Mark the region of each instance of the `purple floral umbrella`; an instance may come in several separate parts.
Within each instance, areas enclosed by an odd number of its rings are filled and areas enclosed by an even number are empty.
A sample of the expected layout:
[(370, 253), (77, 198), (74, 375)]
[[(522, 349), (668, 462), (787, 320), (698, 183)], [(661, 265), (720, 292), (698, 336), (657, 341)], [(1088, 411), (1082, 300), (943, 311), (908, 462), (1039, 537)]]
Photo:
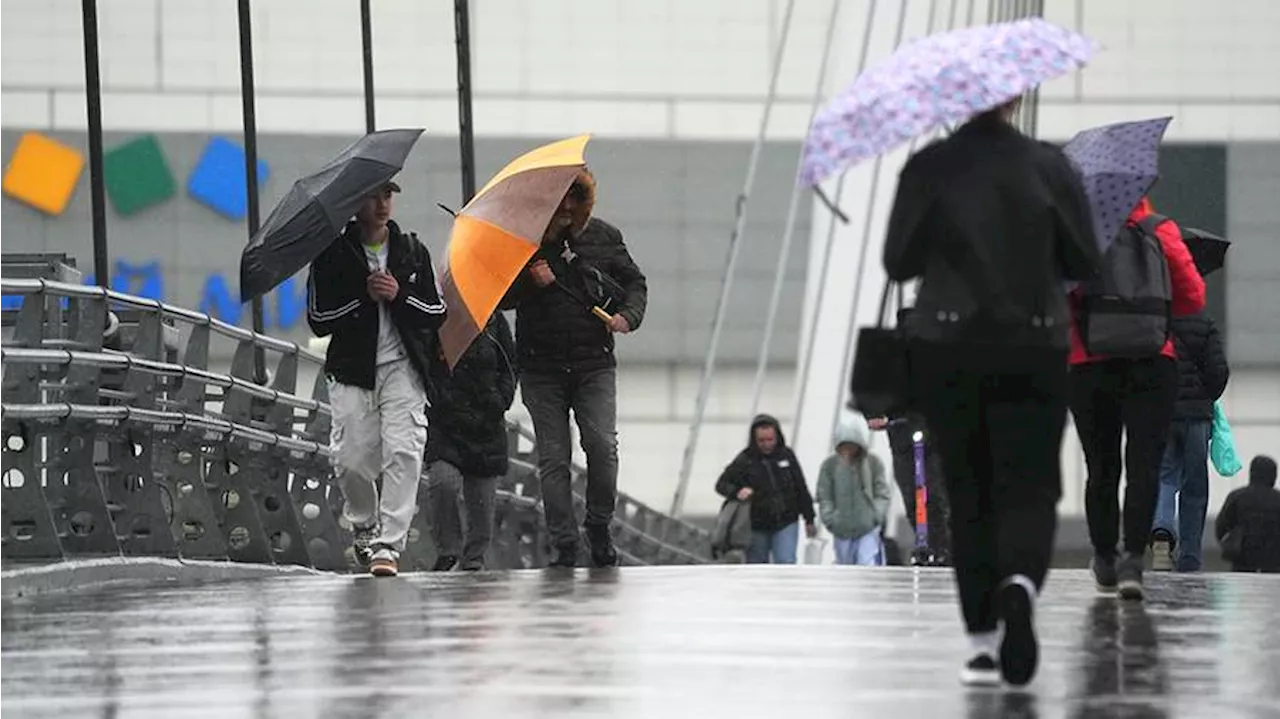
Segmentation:
[(1172, 116), (1136, 121), (1124, 122), (1093, 128), (1080, 132), (1063, 147), (1063, 151), (1075, 166), (1081, 178), (1090, 207), (1094, 232), (1101, 250), (1105, 252), (1140, 199), (1147, 193), (1158, 177), (1159, 146)]
[(1093, 40), (1037, 18), (964, 29), (925, 37), (902, 46), (888, 59), (857, 77), (852, 84), (817, 114), (804, 145), (800, 182), (813, 186), (844, 169), (946, 125), (958, 123), (1016, 97), (1043, 82), (1082, 66), (1099, 48)]

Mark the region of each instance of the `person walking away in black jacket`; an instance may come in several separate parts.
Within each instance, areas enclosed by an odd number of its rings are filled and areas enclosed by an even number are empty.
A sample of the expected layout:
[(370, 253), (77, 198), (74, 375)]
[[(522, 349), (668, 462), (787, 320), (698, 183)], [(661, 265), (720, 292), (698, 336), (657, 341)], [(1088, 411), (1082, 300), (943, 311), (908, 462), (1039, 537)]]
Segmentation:
[(343, 515), (353, 528), (356, 558), (376, 576), (395, 576), (415, 509), (418, 480), (427, 436), (428, 367), (437, 353), (436, 332), (447, 314), (427, 248), (412, 234), (406, 234), (390, 218), (396, 183), (389, 182), (365, 200), (356, 217), (310, 267), (307, 288), (307, 320), (316, 336), (331, 336), (324, 365), (332, 414), (331, 447), (344, 500)]
[(435, 400), (427, 410), (431, 426), (424, 457), (427, 494), (432, 519), (431, 528), (438, 556), (433, 571), (447, 571), (455, 567), (466, 572), (483, 570), (491, 539), (496, 489), (499, 478), (506, 474), (509, 465), (505, 413), (513, 401), (517, 380), (514, 343), (507, 321), (501, 312), (495, 312), (482, 332), (467, 348), (450, 374), (445, 362), (434, 363)]
[(906, 323), (915, 396), (943, 465), (950, 503), (951, 547), (963, 618), (974, 651), (960, 674), (965, 684), (1025, 684), (1033, 678), (1039, 659), (1033, 617), (1035, 600), (1048, 572), (1057, 524), (1056, 505), (1061, 495), (1060, 449), (1066, 418), (1068, 309), (1062, 281), (1090, 278), (1100, 262), (1082, 186), (1068, 160), (1057, 148), (1024, 136), (1009, 122), (1017, 101), (977, 116), (946, 138), (910, 157), (902, 171), (883, 250), (888, 277), (899, 283), (922, 277), (915, 306)]
[[(641, 326), (647, 305), (647, 280), (629, 254), (619, 229), (592, 215), (597, 183), (584, 167), (567, 192), (546, 231), (540, 248), (502, 302), (503, 309), (516, 309), (516, 341), (521, 373), (521, 395), (532, 419), (545, 514), (554, 553), (551, 566), (576, 567), (579, 546), (570, 473), (571, 458), (569, 412), (573, 411), (587, 463), (585, 528), (592, 564), (598, 567), (616, 566), (617, 559), (610, 528), (616, 504), (618, 461), (616, 422), (616, 367), (614, 335), (633, 332)], [(613, 286), (606, 302), (597, 273), (601, 273)], [(612, 318), (607, 324), (591, 311), (601, 303)]]
[[(1280, 491), (1276, 491), (1277, 465), (1273, 458), (1261, 455), (1252, 459), (1248, 486), (1234, 490), (1228, 495), (1216, 519), (1215, 528), (1216, 537), (1225, 548), (1229, 541), (1237, 542), (1237, 553), (1229, 558), (1233, 571), (1280, 573)], [(1227, 539), (1229, 534), (1235, 535), (1234, 540)]]
[(1160, 469), (1160, 486), (1152, 532), (1152, 570), (1188, 572), (1200, 571), (1202, 567), (1202, 542), (1209, 498), (1209, 444), (1214, 414), (1214, 402), (1222, 396), (1229, 379), (1229, 366), (1219, 331), (1212, 317), (1202, 310), (1194, 315), (1172, 318), (1171, 325), (1178, 370), (1178, 393), (1171, 426)]
[(774, 417), (762, 413), (751, 422), (747, 445), (723, 471), (716, 484), (715, 490), (724, 498), (750, 502), (752, 538), (747, 554), (747, 563), (796, 564), (799, 538), (799, 518), (804, 518), (806, 535), (811, 538), (817, 534), (813, 499), (797, 457), (787, 445), (779, 423)]

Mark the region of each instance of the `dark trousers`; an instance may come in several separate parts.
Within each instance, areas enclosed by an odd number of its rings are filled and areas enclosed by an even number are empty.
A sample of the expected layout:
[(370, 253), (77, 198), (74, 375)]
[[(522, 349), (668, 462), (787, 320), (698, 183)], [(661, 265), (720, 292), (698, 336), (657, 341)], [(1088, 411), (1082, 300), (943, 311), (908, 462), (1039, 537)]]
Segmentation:
[(932, 442), (941, 456), (950, 504), (951, 552), (965, 625), (970, 633), (995, 631), (998, 621), (996, 598), (1001, 580), (1014, 575), (1025, 575), (1041, 588), (1050, 564), (1057, 523), (1056, 505), (1061, 495), (1060, 451), (1066, 416), (1067, 369), (1065, 351), (1042, 349), (975, 348), (921, 344), (913, 348), (912, 363), (921, 410), (932, 433)]
[(425, 472), (433, 539), (439, 555), (457, 557), (463, 565), (476, 564), (483, 565), (490, 543), (493, 531), (497, 477), (465, 476), (455, 465), (442, 461), (434, 461)]
[[(1116, 359), (1078, 365), (1071, 368), (1070, 406), (1086, 460), (1088, 475), (1086, 487), (1086, 512), (1091, 541), (1097, 554), (1109, 557), (1116, 556), (1121, 520), (1118, 492), (1122, 468), (1126, 478), (1123, 512), (1124, 552), (1142, 556), (1149, 540), (1159, 489), (1159, 473), (1177, 396), (1177, 368), (1173, 359), (1162, 357), (1137, 360)], [(1122, 434), (1126, 440), (1122, 456)]]
[(569, 421), (571, 409), (578, 426), (581, 444), (587, 460), (586, 509), (585, 525), (609, 526), (615, 510), (618, 463), (616, 423), (616, 370), (611, 368), (582, 373), (566, 372), (525, 372), (521, 378), (522, 399), (531, 416), (535, 434), (537, 461), (547, 526), (553, 545), (561, 548), (576, 547), (579, 537), (574, 510), (570, 465), (572, 456)]

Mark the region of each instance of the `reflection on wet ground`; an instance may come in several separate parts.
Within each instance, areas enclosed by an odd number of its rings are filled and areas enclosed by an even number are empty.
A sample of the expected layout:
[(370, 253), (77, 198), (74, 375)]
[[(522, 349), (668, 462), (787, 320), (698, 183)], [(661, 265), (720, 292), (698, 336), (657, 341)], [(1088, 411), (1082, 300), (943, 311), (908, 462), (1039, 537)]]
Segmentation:
[(1138, 606), (1096, 596), (1086, 572), (1057, 571), (1039, 607), (1045, 664), (1027, 694), (964, 691), (954, 677), (966, 650), (947, 570), (722, 566), (499, 573), (483, 575), (414, 575), (388, 581), (361, 577), (304, 577), (186, 587), (113, 589), (3, 602), (2, 688), (4, 717), (581, 717), (894, 717), (1280, 717), (1280, 577), (1222, 575), (1150, 577), (1150, 601)]

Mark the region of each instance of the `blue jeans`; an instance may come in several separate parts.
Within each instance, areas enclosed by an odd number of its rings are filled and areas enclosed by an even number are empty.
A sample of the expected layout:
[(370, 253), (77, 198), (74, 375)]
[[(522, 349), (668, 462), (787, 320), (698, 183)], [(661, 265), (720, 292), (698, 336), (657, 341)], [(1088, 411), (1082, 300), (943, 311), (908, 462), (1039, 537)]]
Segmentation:
[(1199, 571), (1202, 566), (1202, 542), (1209, 495), (1208, 451), (1211, 429), (1211, 420), (1177, 420), (1171, 425), (1169, 438), (1161, 463), (1158, 501), (1152, 530), (1166, 530), (1176, 541), (1175, 567), (1177, 571)]
[(797, 560), (797, 549), (799, 537), (799, 522), (793, 523), (775, 532), (753, 531), (750, 545), (747, 552), (747, 563), (795, 564)]

